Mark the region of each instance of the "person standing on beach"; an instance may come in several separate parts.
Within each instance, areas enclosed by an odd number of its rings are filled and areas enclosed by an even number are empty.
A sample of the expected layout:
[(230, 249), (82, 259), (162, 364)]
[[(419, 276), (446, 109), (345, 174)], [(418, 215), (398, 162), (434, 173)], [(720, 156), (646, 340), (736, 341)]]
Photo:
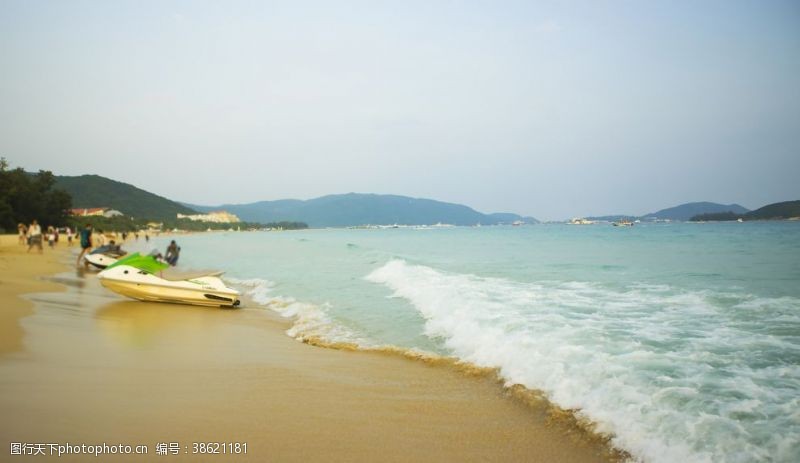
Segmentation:
[(36, 220), (34, 219), (31, 224), (28, 228), (28, 246), (27, 253), (35, 246), (37, 246), (40, 254), (43, 252), (42, 243), (42, 233), (41, 228)]
[(70, 227), (66, 227), (67, 241), (69, 246), (71, 247), (73, 240), (73, 235), (72, 231)]
[(24, 223), (19, 223), (18, 225), (19, 239), (19, 243), (20, 245), (24, 245), (28, 244), (27, 233), (27, 228)]
[[(80, 242), (82, 250), (78, 257), (76, 265), (79, 266), (82, 258), (87, 251), (91, 249), (92, 245), (92, 229), (91, 224), (87, 223), (84, 229), (80, 233)], [(83, 264), (88, 266), (88, 263)]]
[(55, 230), (53, 226), (49, 226), (47, 230), (47, 236), (48, 244), (51, 249), (54, 248), (55, 244)]
[(176, 266), (180, 251), (180, 246), (179, 248), (174, 240), (172, 240), (166, 251), (165, 261), (171, 266)]

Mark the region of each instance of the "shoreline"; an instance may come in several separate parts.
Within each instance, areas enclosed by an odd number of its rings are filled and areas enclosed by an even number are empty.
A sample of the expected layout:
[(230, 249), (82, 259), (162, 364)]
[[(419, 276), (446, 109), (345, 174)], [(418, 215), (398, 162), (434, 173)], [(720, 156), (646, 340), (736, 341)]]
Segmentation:
[[(0, 312), (0, 326), (2, 326), (2, 336), (0, 336), (0, 356), (16, 351), (21, 350), (24, 332), (19, 323), (21, 319), (34, 313), (34, 303), (21, 296), (29, 293), (46, 291), (53, 292), (64, 291), (63, 286), (44, 280), (43, 277), (64, 270), (62, 259), (66, 246), (62, 244), (62, 248), (53, 252), (47, 248), (40, 257), (37, 250), (33, 249), (29, 255), (26, 251), (28, 246), (18, 244), (18, 235), (0, 235), (0, 290), (0, 300), (3, 308)], [(48, 247), (46, 241), (42, 247)]]
[[(18, 340), (0, 353), (0, 410), (5, 418), (0, 429), (4, 442), (108, 443), (147, 444), (152, 455), (158, 442), (248, 442), (248, 455), (226, 455), (225, 460), (316, 460), (468, 461), (503, 460), (588, 462), (617, 460), (622, 456), (601, 439), (555, 413), (550, 405), (530, 391), (504, 387), (493, 370), (467, 374), (453, 359), (433, 362), (410, 361), (407, 354), (315, 347), (313, 342), (299, 342), (284, 334), (289, 323), (276, 314), (255, 307), (229, 310), (141, 302), (124, 299), (102, 288), (92, 272), (70, 271), (67, 246), (37, 256), (11, 250), (3, 239), (0, 244), (3, 307), (2, 324), (2, 338), (18, 329)], [(142, 456), (105, 455), (118, 461), (140, 461)], [(183, 454), (193, 460), (202, 455)], [(30, 265), (18, 271), (24, 260)], [(219, 455), (204, 456), (217, 461)]]

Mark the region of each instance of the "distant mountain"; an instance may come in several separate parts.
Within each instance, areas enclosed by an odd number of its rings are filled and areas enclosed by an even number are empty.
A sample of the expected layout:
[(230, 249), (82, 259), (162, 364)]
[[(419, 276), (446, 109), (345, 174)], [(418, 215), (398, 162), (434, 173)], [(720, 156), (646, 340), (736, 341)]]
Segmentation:
[(251, 222), (302, 221), (313, 227), (336, 227), (370, 225), (415, 225), (445, 223), (457, 225), (463, 225), (511, 223), (517, 220), (535, 224), (536, 219), (509, 213), (483, 214), (466, 206), (427, 199), (420, 199), (403, 196), (349, 193), (348, 194), (330, 195), (308, 200), (296, 200), (292, 199), (241, 204), (226, 204), (218, 206), (185, 205), (197, 210), (205, 212), (222, 209), (235, 214), (243, 220)]
[(117, 210), (126, 215), (141, 218), (161, 220), (176, 218), (177, 213), (192, 214), (197, 212), (183, 205), (128, 184), (96, 175), (83, 175), (81, 176), (56, 176), (56, 188), (64, 189), (71, 195), (73, 208), (108, 207)]
[(749, 210), (740, 205), (736, 204), (725, 205), (711, 202), (692, 202), (654, 212), (641, 217), (642, 220), (661, 219), (665, 219), (681, 221), (687, 221), (696, 215), (713, 213), (732, 212), (736, 214), (743, 214), (748, 212)]
[(694, 202), (679, 205), (661, 210), (641, 216), (625, 215), (626, 214), (589, 217), (585, 217), (590, 220), (601, 221), (637, 220), (648, 221), (657, 220), (688, 221), (693, 217), (704, 214), (713, 214), (730, 212), (734, 214), (746, 214), (749, 210), (740, 205), (736, 204), (725, 205), (711, 202)]
[(710, 202), (692, 202), (661, 210), (643, 216), (642, 219), (665, 219), (683, 221), (689, 220), (692, 217), (699, 214), (713, 213), (732, 212), (736, 214), (743, 214), (748, 212), (749, 210), (738, 204), (733, 204), (727, 205)]
[(758, 220), (781, 219), (786, 219), (800, 217), (800, 200), (796, 200), (794, 201), (788, 201), (770, 204), (747, 213), (743, 216), (747, 220)]

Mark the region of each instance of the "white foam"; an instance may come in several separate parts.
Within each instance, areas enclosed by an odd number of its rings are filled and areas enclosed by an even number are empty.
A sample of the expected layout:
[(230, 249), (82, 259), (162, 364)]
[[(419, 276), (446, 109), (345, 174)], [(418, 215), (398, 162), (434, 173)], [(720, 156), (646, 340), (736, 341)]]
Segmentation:
[(227, 277), (224, 280), (230, 283), (247, 289), (244, 291), (245, 295), (251, 298), (255, 302), (259, 304), (267, 304), (271, 298), (270, 293), (275, 284), (268, 280), (258, 278), (248, 279), (239, 279)]
[(333, 343), (338, 342), (349, 343), (366, 346), (369, 342), (332, 319), (329, 313), (332, 306), (327, 303), (320, 305), (299, 301), (291, 297), (274, 294), (275, 283), (267, 280), (257, 278), (247, 279), (226, 278), (226, 281), (243, 288), (246, 295), (259, 305), (263, 307), (276, 312), (282, 316), (293, 320), (292, 326), (286, 331), (287, 335), (300, 341), (312, 338), (319, 338)]
[[(800, 301), (790, 298), (753, 300), (753, 296), (677, 291), (667, 286), (634, 284), (626, 288), (610, 288), (582, 282), (523, 283), (440, 271), (394, 259), (365, 277), (370, 281), (385, 285), (412, 304), (425, 319), (425, 334), (440, 340), (455, 356), (483, 367), (497, 367), (507, 382), (545, 391), (553, 402), (566, 409), (577, 409), (599, 425), (599, 431), (614, 434), (614, 443), (644, 461), (663, 462), (686, 461), (800, 461), (800, 418), (796, 408), (800, 394)], [(759, 316), (757, 328), (747, 324), (753, 310), (783, 316), (779, 329), (791, 329), (795, 335), (770, 335), (769, 317)], [(738, 303), (723, 305), (714, 300), (733, 297)]]

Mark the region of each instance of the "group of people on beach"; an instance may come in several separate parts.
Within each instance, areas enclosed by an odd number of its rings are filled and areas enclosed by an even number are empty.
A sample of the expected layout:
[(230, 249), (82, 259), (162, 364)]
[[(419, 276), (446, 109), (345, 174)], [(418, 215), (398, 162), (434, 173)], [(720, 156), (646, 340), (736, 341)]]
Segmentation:
[(27, 252), (30, 252), (34, 247), (38, 248), (39, 253), (43, 253), (43, 241), (46, 239), (50, 248), (54, 248), (58, 244), (60, 236), (63, 232), (67, 237), (68, 245), (72, 246), (73, 236), (73, 231), (68, 227), (59, 228), (52, 226), (48, 226), (44, 234), (42, 228), (35, 218), (28, 226), (23, 223), (18, 223), (19, 244), (28, 246)]
[[(95, 248), (106, 246), (106, 240), (105, 235), (101, 229), (97, 234), (93, 233), (93, 228), (88, 222), (85, 227), (80, 233), (80, 239), (81, 251), (77, 259), (77, 265), (79, 266), (85, 254)], [(165, 257), (158, 253), (154, 257), (165, 262), (172, 266), (176, 266), (180, 253), (180, 249), (175, 240), (171, 240), (170, 244), (167, 248)], [(114, 238), (108, 244), (113, 248), (120, 250)], [(123, 232), (121, 236), (124, 242), (128, 236), (128, 232)], [(149, 235), (145, 234), (146, 241), (149, 242)], [(138, 233), (134, 233), (135, 239), (138, 240)], [(114, 233), (115, 238), (120, 234)], [(85, 261), (83, 265), (88, 265)]]
[[(71, 247), (76, 233), (69, 227), (58, 228), (50, 225), (44, 234), (38, 221), (34, 219), (29, 225), (18, 223), (19, 244), (28, 246), (28, 253), (34, 248), (38, 248), (39, 253), (43, 253), (43, 240), (47, 240), (49, 247), (53, 248), (58, 244), (60, 235), (64, 234), (67, 238), (68, 245)], [(76, 234), (79, 236), (81, 251), (77, 259), (77, 265), (80, 266), (82, 260), (86, 254), (95, 248), (99, 248), (107, 244), (106, 234), (101, 230), (95, 231), (91, 224), (87, 223), (84, 228)], [(180, 253), (180, 248), (173, 239), (163, 257), (159, 252), (158, 257), (170, 265), (175, 267)], [(116, 246), (116, 240), (121, 236), (123, 242), (128, 239), (129, 233), (124, 231), (121, 235), (112, 231), (114, 237), (107, 243)], [(133, 232), (134, 237), (138, 241), (139, 233)], [(145, 240), (149, 242), (149, 234), (145, 233)]]
[[(86, 253), (91, 251), (94, 248), (100, 248), (109, 245), (113, 248), (119, 249), (119, 245), (116, 244), (116, 239), (118, 239), (120, 234), (116, 232), (112, 232), (114, 237), (107, 242), (106, 235), (103, 230), (97, 230), (97, 234), (90, 223), (87, 223), (84, 228), (80, 231), (79, 235), (81, 251), (77, 259), (77, 265), (80, 266), (82, 260)], [(121, 236), (123, 240), (127, 239), (127, 232), (123, 232)], [(88, 263), (84, 262), (85, 267)], [(137, 238), (138, 240), (138, 234), (136, 234)]]

